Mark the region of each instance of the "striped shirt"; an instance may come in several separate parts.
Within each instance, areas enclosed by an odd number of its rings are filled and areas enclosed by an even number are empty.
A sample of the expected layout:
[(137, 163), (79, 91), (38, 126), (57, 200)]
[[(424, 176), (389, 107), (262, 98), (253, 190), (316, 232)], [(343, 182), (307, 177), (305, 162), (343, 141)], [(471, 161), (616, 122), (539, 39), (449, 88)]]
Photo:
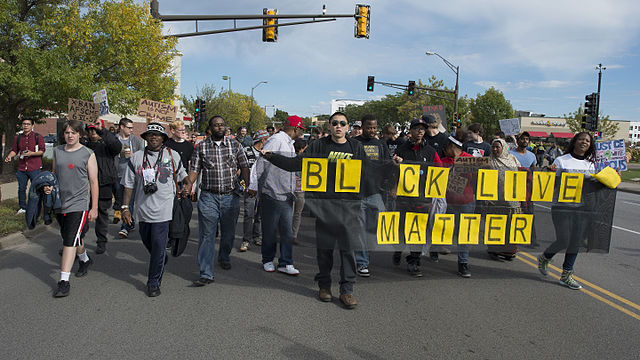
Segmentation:
[(201, 172), (202, 177), (200, 187), (203, 190), (218, 193), (227, 193), (233, 191), (236, 182), (238, 169), (249, 167), (247, 159), (241, 144), (224, 136), (219, 145), (209, 138), (197, 144), (192, 155), (190, 167), (190, 172)]

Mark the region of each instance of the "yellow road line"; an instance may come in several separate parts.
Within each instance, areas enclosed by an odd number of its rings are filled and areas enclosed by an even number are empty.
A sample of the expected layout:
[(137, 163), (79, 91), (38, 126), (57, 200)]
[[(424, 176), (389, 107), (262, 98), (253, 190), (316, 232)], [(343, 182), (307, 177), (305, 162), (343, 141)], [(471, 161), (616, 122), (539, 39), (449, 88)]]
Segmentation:
[[(583, 288), (580, 291), (622, 312), (640, 321), (640, 315), (637, 314), (599, 295), (593, 292)], [(537, 269), (537, 265), (529, 261), (522, 258), (523, 257), (518, 257), (519, 260), (527, 264), (536, 269)], [(559, 280), (561, 277), (553, 273), (549, 273), (550, 276), (554, 278)]]
[[(582, 283), (602, 293), (623, 303), (636, 309), (636, 310), (640, 310), (640, 305), (637, 304), (631, 301), (621, 297), (590, 282), (586, 280), (574, 275), (573, 278)], [(533, 260), (537, 263), (537, 258), (534, 256), (525, 252), (520, 251), (519, 254), (524, 255)], [(549, 268), (550, 268), (561, 273), (563, 270), (550, 264), (549, 263)]]

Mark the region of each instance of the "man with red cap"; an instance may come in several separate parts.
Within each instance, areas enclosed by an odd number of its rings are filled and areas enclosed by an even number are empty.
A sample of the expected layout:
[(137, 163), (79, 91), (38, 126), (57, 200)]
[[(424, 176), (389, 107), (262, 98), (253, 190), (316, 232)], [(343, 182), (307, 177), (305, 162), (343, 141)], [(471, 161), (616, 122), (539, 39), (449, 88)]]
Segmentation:
[[(280, 234), (280, 255), (277, 268), (278, 272), (290, 275), (299, 275), (299, 271), (294, 267), (292, 254), (293, 244), (292, 222), (293, 206), (295, 199), (296, 182), (295, 173), (283, 170), (271, 164), (263, 158), (259, 158), (256, 162), (254, 168), (263, 209), (269, 209), (262, 213), (262, 260), (264, 271), (273, 272), (277, 269), (273, 262), (276, 253), (277, 243), (276, 229)], [(294, 115), (288, 117), (282, 129), (267, 140), (263, 150), (290, 157), (295, 157), (294, 140), (302, 136), (304, 128), (300, 117)]]

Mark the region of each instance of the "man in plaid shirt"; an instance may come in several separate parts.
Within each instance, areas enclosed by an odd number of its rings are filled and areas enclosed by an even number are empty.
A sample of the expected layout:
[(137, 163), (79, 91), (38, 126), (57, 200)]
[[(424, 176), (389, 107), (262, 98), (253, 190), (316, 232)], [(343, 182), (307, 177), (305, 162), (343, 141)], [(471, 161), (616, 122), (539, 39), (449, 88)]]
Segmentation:
[(219, 116), (214, 116), (209, 121), (209, 129), (211, 133), (211, 137), (197, 144), (192, 155), (189, 176), (190, 180), (196, 180), (200, 172), (202, 176), (200, 184), (201, 191), (198, 201), (199, 241), (198, 252), (198, 261), (200, 268), (200, 277), (194, 282), (194, 286), (203, 286), (213, 282), (214, 276), (213, 270), (215, 251), (215, 240), (218, 221), (220, 222), (221, 237), (218, 258), (221, 268), (225, 270), (231, 269), (230, 254), (235, 236), (235, 228), (239, 213), (239, 194), (247, 190), (235, 181), (238, 175), (242, 176), (246, 187), (249, 183), (249, 167), (247, 158), (240, 143), (225, 136), (226, 127), (224, 119)]

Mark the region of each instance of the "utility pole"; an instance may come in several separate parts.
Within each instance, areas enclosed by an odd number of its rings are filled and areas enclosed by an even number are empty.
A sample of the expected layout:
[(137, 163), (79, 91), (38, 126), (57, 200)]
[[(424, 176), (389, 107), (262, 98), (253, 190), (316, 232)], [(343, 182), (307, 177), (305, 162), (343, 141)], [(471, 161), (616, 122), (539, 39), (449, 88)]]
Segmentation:
[(598, 74), (597, 98), (596, 107), (596, 115), (595, 113), (596, 119), (596, 124), (599, 116), (599, 110), (600, 96), (601, 86), (602, 70), (606, 70), (606, 67), (603, 67), (601, 63), (597, 65), (595, 69), (599, 71)]

